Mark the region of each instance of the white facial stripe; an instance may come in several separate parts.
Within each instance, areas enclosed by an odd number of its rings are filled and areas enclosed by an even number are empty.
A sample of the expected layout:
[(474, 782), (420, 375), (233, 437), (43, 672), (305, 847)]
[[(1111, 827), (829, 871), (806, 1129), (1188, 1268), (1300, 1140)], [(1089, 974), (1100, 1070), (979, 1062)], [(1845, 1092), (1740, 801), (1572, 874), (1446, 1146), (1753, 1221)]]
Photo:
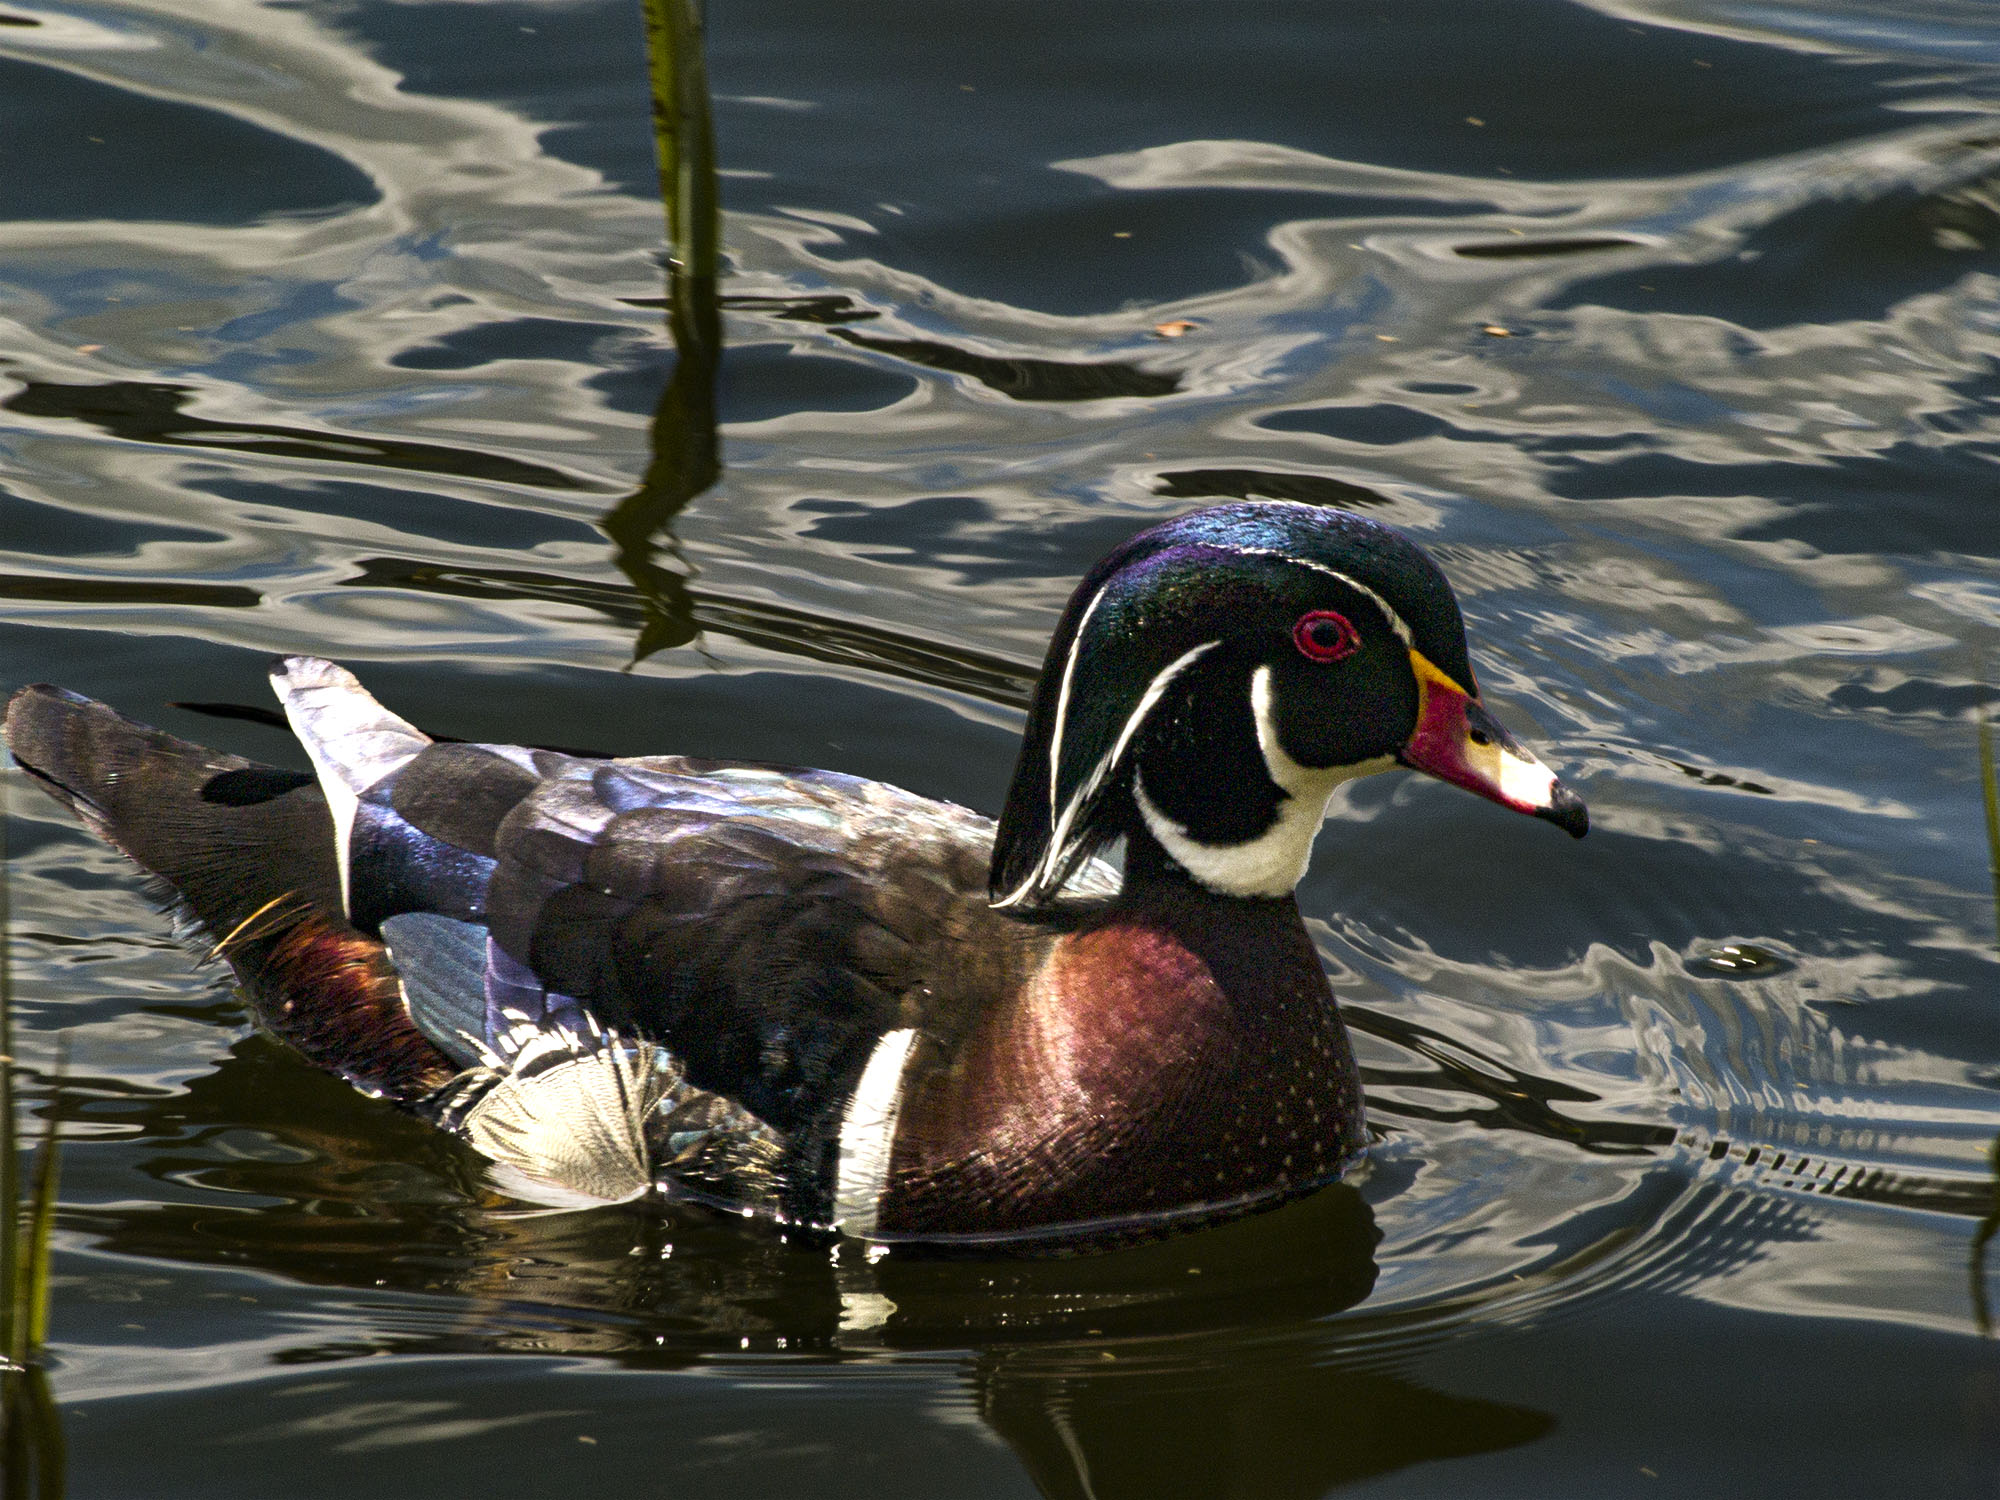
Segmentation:
[(1244, 843), (1218, 846), (1198, 842), (1153, 803), (1135, 774), (1134, 797), (1150, 833), (1191, 876), (1209, 888), (1228, 895), (1275, 897), (1289, 894), (1303, 876), (1320, 823), (1333, 792), (1341, 783), (1392, 768), (1395, 758), (1386, 755), (1344, 767), (1316, 768), (1300, 765), (1285, 752), (1278, 735), (1272, 670), (1263, 665), (1252, 675), (1251, 702), (1260, 752), (1272, 782), (1283, 792), (1273, 824), (1263, 834)]
[(1272, 557), (1332, 577), (1367, 598), (1376, 605), (1393, 631), (1406, 647), (1413, 647), (1414, 642), (1411, 630), (1401, 617), (1377, 591), (1353, 578), (1328, 566), (1275, 549), (1237, 547), (1230, 549), (1240, 554)]
[[(999, 909), (1014, 905), (1050, 876), (1063, 857), (1072, 823), (1117, 765), (1137, 731), (1174, 679), (1198, 658), (1221, 643), (1215, 639), (1193, 647), (1155, 675), (1109, 751), (1099, 761), (1053, 822), (1050, 840), (1040, 861), (1017, 888), (992, 904)], [(1060, 742), (1052, 759), (1052, 789), (1054, 770), (1059, 763)]]
[(833, 1213), (834, 1224), (852, 1235), (865, 1236), (873, 1231), (877, 1222), (881, 1199), (886, 1188), (902, 1094), (902, 1076), (918, 1032), (913, 1028), (886, 1033), (874, 1047), (844, 1114), (838, 1142), (838, 1165)]
[(1080, 655), (1088, 626), (1106, 590), (1101, 587), (1082, 615), (1065, 664), (1058, 697), (1051, 738), (1049, 776), (1049, 795), (1051, 827), (1055, 824), (1057, 816), (1056, 800), (1060, 759), (1074, 672)]
[(1267, 833), (1242, 845), (1217, 846), (1200, 843), (1156, 806), (1135, 775), (1134, 798), (1147, 829), (1178, 865), (1203, 886), (1226, 895), (1276, 897), (1290, 893), (1302, 874), (1317, 821), (1310, 819), (1303, 849), (1299, 848), (1299, 819), (1294, 811), (1300, 804), (1291, 799), (1281, 804), (1278, 819)]
[(1133, 712), (1128, 718), (1111, 750), (1094, 771), (1089, 784), (1090, 790), (1094, 790), (1123, 755), (1139, 727), (1157, 704), (1171, 682), (1196, 660), (1219, 644), (1220, 640), (1211, 640), (1191, 648), (1155, 675)]

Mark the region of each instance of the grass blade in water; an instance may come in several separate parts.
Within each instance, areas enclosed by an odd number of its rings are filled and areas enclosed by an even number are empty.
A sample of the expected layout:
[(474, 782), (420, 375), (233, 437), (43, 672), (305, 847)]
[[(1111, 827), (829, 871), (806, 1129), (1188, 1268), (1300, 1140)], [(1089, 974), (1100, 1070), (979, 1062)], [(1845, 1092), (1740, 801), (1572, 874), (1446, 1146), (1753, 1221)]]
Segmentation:
[[(1977, 719), (1981, 783), (1990, 866), (1995, 888), (1996, 944), (2000, 944), (2000, 779), (1997, 779), (1991, 722), (1982, 708)], [(1975, 1319), (1982, 1335), (1991, 1336), (1992, 1320), (1985, 1273), (1985, 1261), (1989, 1243), (2000, 1228), (2000, 1136), (1996, 1138), (1989, 1152), (1989, 1162), (1994, 1175), (1993, 1205), (1976, 1230), (1972, 1243), (1970, 1273), (1971, 1292)]]

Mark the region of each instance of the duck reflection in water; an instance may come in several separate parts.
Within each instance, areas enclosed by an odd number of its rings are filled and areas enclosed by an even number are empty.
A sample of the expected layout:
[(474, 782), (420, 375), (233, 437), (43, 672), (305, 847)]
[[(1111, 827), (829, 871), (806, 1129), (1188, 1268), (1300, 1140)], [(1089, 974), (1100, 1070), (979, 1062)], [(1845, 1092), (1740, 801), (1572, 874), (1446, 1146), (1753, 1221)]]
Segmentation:
[[(265, 1204), (255, 1213), (164, 1204), (94, 1210), (91, 1224), (102, 1250), (268, 1271), (290, 1280), (395, 1294), (382, 1325), (288, 1350), (284, 1362), (311, 1366), (381, 1355), (553, 1355), (635, 1372), (728, 1368), (746, 1353), (768, 1375), (774, 1358), (812, 1367), (959, 1352), (966, 1401), (1051, 1499), (1179, 1494), (1304, 1497), (1416, 1463), (1495, 1451), (1537, 1441), (1553, 1419), (1528, 1408), (1449, 1395), (1361, 1364), (1367, 1340), (1341, 1316), (1374, 1288), (1377, 1226), (1359, 1190), (1342, 1183), (1268, 1214), (1104, 1254), (1039, 1260), (831, 1255), (824, 1243), (785, 1242), (760, 1227), (694, 1210), (643, 1208), (521, 1215), (480, 1189), (478, 1161), (450, 1140), (367, 1104), (253, 1036), (214, 1073), (140, 1110), (160, 1145), (153, 1170)], [(297, 1150), (276, 1158), (195, 1161), (186, 1143), (218, 1125), (255, 1132), (262, 1125)], [(105, 1100), (129, 1127), (132, 1100)], [(409, 1293), (435, 1296), (430, 1310), (412, 1306)]]
[[(740, 1279), (740, 1258), (595, 1258), (586, 1273), (600, 1295), (621, 1270), (634, 1300), (651, 1302), (677, 1280), (676, 1315), (664, 1323), (645, 1317), (615, 1332), (599, 1324), (529, 1334), (541, 1350), (593, 1353), (637, 1368), (687, 1365), (695, 1347), (773, 1346), (849, 1359), (967, 1349), (962, 1374), (975, 1410), (1052, 1500), (1194, 1494), (1292, 1500), (1413, 1464), (1521, 1446), (1549, 1432), (1553, 1418), (1532, 1409), (1454, 1396), (1344, 1361), (1340, 1314), (1373, 1289), (1377, 1232), (1370, 1209), (1356, 1189), (1341, 1183), (1272, 1214), (1123, 1250), (1068, 1259), (1002, 1261), (816, 1254), (783, 1270), (783, 1283)], [(537, 1237), (545, 1229), (567, 1238), (552, 1219), (513, 1221), (553, 1283), (561, 1251)]]

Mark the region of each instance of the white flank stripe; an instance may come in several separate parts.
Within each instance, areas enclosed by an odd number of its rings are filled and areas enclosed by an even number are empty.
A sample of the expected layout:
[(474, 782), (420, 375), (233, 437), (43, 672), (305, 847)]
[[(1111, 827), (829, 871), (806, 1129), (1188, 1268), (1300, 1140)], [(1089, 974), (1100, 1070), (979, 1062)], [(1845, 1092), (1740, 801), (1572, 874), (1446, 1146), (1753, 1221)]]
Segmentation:
[(888, 1176), (902, 1096), (902, 1074), (918, 1034), (915, 1029), (903, 1029), (884, 1034), (873, 1050), (846, 1110), (839, 1135), (839, 1158), (833, 1214), (834, 1225), (852, 1235), (865, 1236), (874, 1230)]

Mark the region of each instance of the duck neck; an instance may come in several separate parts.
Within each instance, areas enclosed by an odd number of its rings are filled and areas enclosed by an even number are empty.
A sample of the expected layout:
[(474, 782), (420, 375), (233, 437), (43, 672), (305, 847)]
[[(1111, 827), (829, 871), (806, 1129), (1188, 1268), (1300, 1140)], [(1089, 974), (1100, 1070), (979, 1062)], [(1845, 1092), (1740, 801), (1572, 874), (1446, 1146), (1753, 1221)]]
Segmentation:
[[(1127, 961), (1134, 952), (1170, 953), (1189, 976), (1178, 988), (1163, 985), (1157, 999), (1142, 992), (1099, 1010), (1089, 985), (1080, 988), (1072, 1002), (1079, 1032), (1108, 1034), (1129, 1026), (1161, 1048), (1182, 1052), (1183, 1062), (1151, 1071), (1159, 1127), (1244, 1189), (1259, 1181), (1282, 1186), (1325, 1179), (1363, 1145), (1360, 1083), (1352, 1052), (1323, 964), (1292, 894), (1241, 896), (1217, 890), (1188, 871), (1171, 853), (1142, 832), (1128, 838), (1125, 888), (1102, 916), (1101, 934)], [(1210, 1093), (1219, 1094), (1227, 1107), (1202, 1103)]]
[(1342, 1032), (1333, 997), (1317, 953), (1289, 887), (1276, 895), (1241, 895), (1219, 890), (1193, 873), (1143, 829), (1127, 837), (1124, 888), (1101, 919), (1105, 926), (1135, 925), (1159, 931), (1205, 966), (1231, 1031), (1239, 1024), (1282, 1045), (1273, 1032)]

